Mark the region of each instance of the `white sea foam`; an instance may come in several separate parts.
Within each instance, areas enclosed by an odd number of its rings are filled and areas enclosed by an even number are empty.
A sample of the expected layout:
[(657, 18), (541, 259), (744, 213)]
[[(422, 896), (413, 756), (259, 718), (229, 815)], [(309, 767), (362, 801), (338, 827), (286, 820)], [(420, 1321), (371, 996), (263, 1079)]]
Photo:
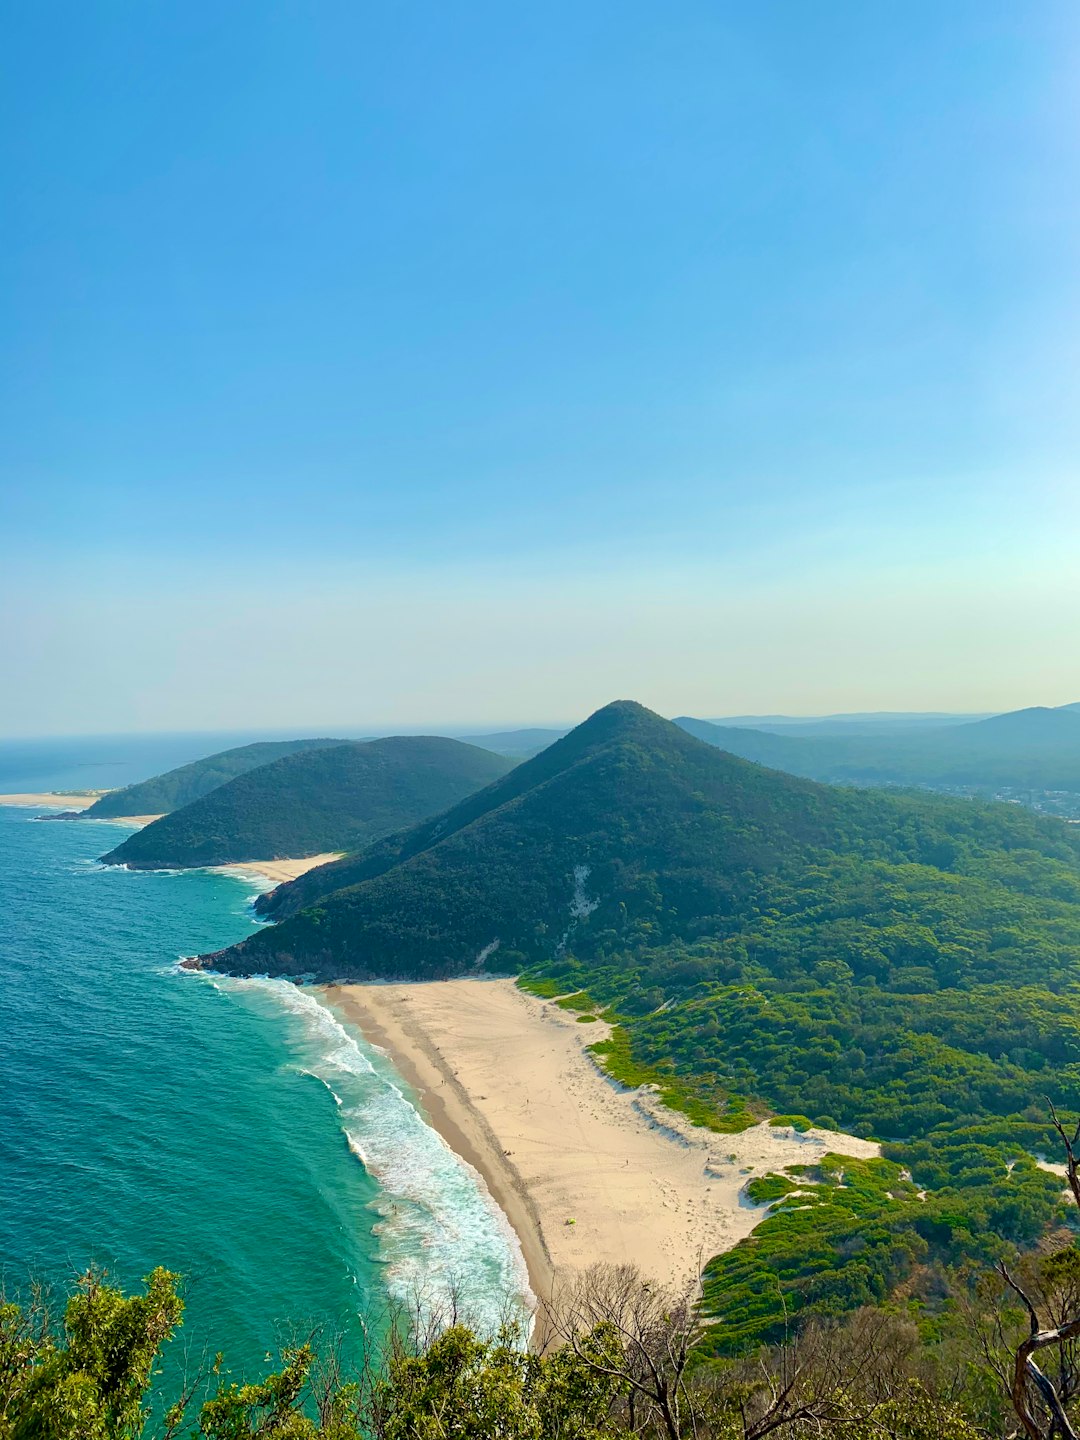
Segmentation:
[(453, 1292), (465, 1314), (480, 1327), (493, 1331), (504, 1318), (511, 1298), (520, 1316), (534, 1307), (519, 1239), (476, 1171), (458, 1156), (426, 1122), (381, 1053), (344, 1025), (312, 991), (277, 979), (236, 980), (215, 975), (212, 982), (225, 991), (243, 988), (265, 995), (297, 1021), (298, 1068), (320, 1080), (333, 1096), (349, 1147), (380, 1187), (379, 1218), (374, 1224), (388, 1287), (397, 1300), (439, 1308)]

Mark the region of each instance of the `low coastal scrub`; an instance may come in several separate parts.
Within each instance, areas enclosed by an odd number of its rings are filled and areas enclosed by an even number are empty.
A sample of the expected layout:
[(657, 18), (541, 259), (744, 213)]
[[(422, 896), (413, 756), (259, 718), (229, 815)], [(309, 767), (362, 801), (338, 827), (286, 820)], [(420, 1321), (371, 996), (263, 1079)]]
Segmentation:
[(737, 1133), (756, 1123), (756, 1118), (738, 1097), (726, 1096), (722, 1098), (704, 1097), (694, 1087), (683, 1082), (668, 1067), (643, 1065), (634, 1058), (631, 1038), (626, 1028), (615, 1026), (608, 1037), (588, 1047), (606, 1073), (621, 1084), (632, 1089), (648, 1086), (664, 1105), (683, 1114), (693, 1123), (720, 1133)]
[(521, 975), (517, 981), (518, 986), (525, 992), (542, 999), (555, 999), (564, 993), (558, 981), (533, 975)]
[(754, 1204), (764, 1204), (773, 1202), (782, 1198), (797, 1188), (797, 1183), (783, 1175), (771, 1174), (752, 1179), (747, 1183), (745, 1190), (748, 1197)]
[[(1009, 1434), (1016, 1420), (1001, 1382), (1024, 1322), (1008, 1291), (978, 1295), (994, 1323), (992, 1341), (955, 1306), (947, 1328), (925, 1339), (905, 1317), (868, 1306), (844, 1320), (813, 1321), (748, 1360), (709, 1360), (700, 1350), (700, 1321), (693, 1294), (668, 1293), (627, 1266), (590, 1269), (549, 1300), (538, 1319), (548, 1340), (531, 1351), (512, 1327), (488, 1337), (477, 1333), (450, 1307), (444, 1316), (403, 1313), (332, 1336), (317, 1333), (281, 1352), (276, 1370), (238, 1381), (229, 1377), (222, 1355), (194, 1370), (184, 1369), (176, 1342), (184, 1308), (176, 1276), (160, 1269), (147, 1276), (142, 1290), (128, 1296), (97, 1274), (85, 1275), (58, 1314), (36, 1290), (25, 1303), (0, 1302), (0, 1436), (7, 1440), (409, 1440), (764, 1440), (801, 1440), (826, 1434), (838, 1440), (984, 1440)], [(1075, 1279), (1078, 1267), (1059, 1255), (1044, 1263), (1038, 1277), (1050, 1297), (1061, 1297)], [(1068, 1384), (1075, 1361), (1062, 1360)]]
[(597, 1008), (595, 1002), (586, 991), (582, 990), (570, 995), (565, 995), (554, 1002), (562, 1009), (577, 1012), (590, 1012)]

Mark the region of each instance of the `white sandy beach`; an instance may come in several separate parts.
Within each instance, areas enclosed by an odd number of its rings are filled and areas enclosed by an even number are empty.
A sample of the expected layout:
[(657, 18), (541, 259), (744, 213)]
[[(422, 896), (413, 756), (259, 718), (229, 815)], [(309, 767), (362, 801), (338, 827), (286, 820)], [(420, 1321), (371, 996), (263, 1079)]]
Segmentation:
[(313, 856), (295, 859), (256, 860), (226, 865), (205, 867), (217, 873), (233, 875), (243, 878), (255, 877), (268, 879), (276, 885), (296, 878), (310, 870), (341, 858), (343, 852), (329, 852)]
[(660, 1283), (680, 1284), (698, 1273), (704, 1261), (748, 1235), (768, 1210), (750, 1203), (743, 1192), (747, 1181), (794, 1163), (811, 1162), (830, 1151), (866, 1158), (879, 1153), (873, 1142), (815, 1129), (805, 1134), (762, 1124), (736, 1135), (717, 1134), (688, 1124), (645, 1092), (623, 1090), (604, 1077), (584, 1048), (607, 1032), (604, 1023), (582, 1024), (552, 1003), (526, 995), (509, 979), (328, 986), (326, 997), (374, 1043), (385, 1049), (418, 1093), (430, 1121), (452, 1147), (480, 1172), (520, 1238), (535, 1293), (549, 1295), (554, 1277), (598, 1261), (633, 1262)]

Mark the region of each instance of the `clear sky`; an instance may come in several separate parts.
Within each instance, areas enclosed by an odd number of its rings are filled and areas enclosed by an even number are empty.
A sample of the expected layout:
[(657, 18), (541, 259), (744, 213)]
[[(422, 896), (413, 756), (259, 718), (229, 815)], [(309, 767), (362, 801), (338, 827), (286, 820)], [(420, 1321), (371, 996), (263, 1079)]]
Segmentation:
[(570, 720), (619, 695), (674, 713), (997, 708), (1080, 700), (1080, 14), (1073, 0), (738, 0), (550, 0), (534, 5), (413, 0), (158, 0), (7, 4), (0, 62), (0, 603), (0, 734), (293, 725), (492, 724)]

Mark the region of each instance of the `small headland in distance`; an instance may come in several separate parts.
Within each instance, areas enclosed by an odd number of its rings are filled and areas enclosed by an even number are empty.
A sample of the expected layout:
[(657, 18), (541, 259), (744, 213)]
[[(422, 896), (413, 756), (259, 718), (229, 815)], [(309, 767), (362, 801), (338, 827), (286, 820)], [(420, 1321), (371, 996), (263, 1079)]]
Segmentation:
[(480, 1173), (521, 1240), (533, 1291), (543, 1299), (574, 1272), (597, 1262), (637, 1264), (652, 1281), (677, 1286), (695, 1279), (708, 1259), (748, 1237), (771, 1208), (748, 1198), (746, 1185), (793, 1164), (812, 1164), (827, 1153), (870, 1159), (881, 1153), (875, 1142), (829, 1131), (756, 1123), (735, 1134), (718, 1134), (661, 1105), (649, 1086), (629, 1089), (602, 1073), (585, 1047), (611, 1031), (603, 1020), (583, 1026), (575, 1013), (521, 990), (513, 979), (493, 977), (324, 987), (326, 999), (388, 1056), (414, 1089), (430, 1122), (456, 1152)]
[[(97, 804), (107, 792), (90, 791), (86, 792), (33, 792), (0, 794), (0, 805), (19, 808), (48, 809), (55, 811), (48, 819), (86, 818), (86, 812)], [(107, 817), (111, 823), (135, 826), (145, 826), (161, 818), (158, 814), (116, 814)]]
[(406, 736), (301, 749), (245, 771), (130, 837), (101, 857), (105, 864), (123, 864), (134, 869), (200, 868), (228, 864), (249, 864), (262, 859), (334, 855), (356, 850), (441, 812), (513, 770), (513, 760), (446, 737)]
[(212, 754), (122, 788), (99, 793), (93, 805), (83, 812), (88, 819), (111, 819), (132, 814), (162, 816), (191, 803), (238, 776), (286, 755), (343, 744), (341, 740), (326, 738), (268, 742), (257, 742)]

